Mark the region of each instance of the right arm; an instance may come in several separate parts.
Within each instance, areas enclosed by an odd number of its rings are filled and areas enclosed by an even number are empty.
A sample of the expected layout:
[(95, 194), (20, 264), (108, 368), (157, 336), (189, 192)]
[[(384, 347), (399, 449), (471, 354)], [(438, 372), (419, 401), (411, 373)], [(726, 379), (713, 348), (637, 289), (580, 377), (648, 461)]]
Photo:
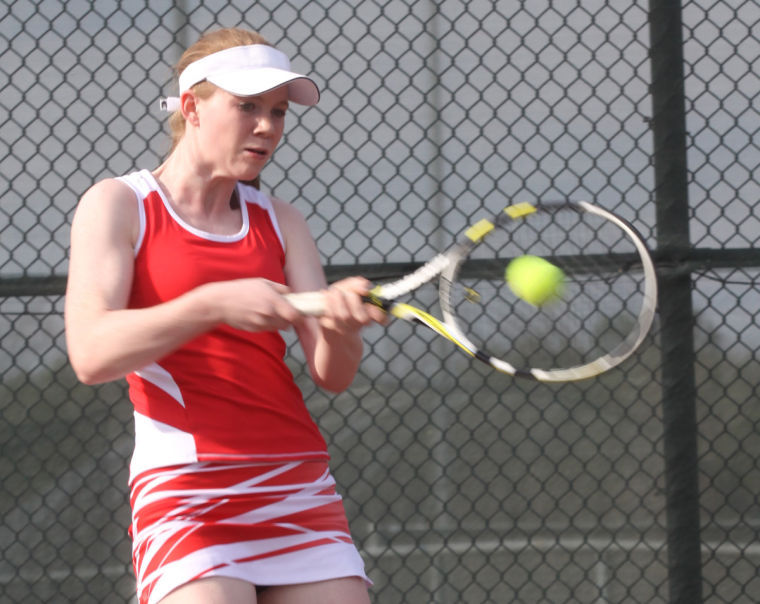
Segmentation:
[(127, 309), (132, 282), (135, 243), (139, 227), (137, 200), (129, 187), (118, 180), (105, 180), (94, 185), (81, 199), (72, 224), (69, 269), (65, 306), (65, 328), (69, 358), (76, 375), (82, 382), (90, 384), (114, 380), (159, 359), (193, 338), (223, 322), (250, 331), (285, 329), (302, 318), (281, 296), (288, 288), (262, 279), (246, 279), (205, 284), (174, 299), (149, 308)]

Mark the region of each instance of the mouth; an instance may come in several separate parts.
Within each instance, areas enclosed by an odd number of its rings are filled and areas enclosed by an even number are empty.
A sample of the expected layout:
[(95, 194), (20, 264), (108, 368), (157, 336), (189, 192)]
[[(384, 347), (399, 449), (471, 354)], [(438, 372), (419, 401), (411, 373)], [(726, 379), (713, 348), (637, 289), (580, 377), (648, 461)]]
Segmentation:
[(268, 153), (265, 149), (257, 147), (246, 147), (244, 150), (247, 155), (252, 156), (256, 158), (262, 159), (266, 159), (268, 157)]

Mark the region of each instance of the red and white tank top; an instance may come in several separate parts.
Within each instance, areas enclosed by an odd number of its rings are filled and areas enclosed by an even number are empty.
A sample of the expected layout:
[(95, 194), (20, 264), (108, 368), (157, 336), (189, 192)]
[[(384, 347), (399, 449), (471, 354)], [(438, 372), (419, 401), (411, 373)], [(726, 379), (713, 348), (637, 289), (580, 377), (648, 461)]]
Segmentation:
[[(296, 459), (327, 459), (326, 443), (312, 419), (284, 359), (286, 344), (278, 332), (251, 333), (223, 325), (195, 338), (159, 360), (128, 375), (129, 392), (135, 411), (135, 449), (131, 465), (131, 476), (152, 468), (202, 461), (254, 461), (275, 462)], [(235, 235), (220, 235), (204, 232), (184, 222), (171, 207), (150, 171), (144, 170), (119, 178), (136, 192), (140, 216), (140, 233), (136, 244), (133, 283), (129, 301), (129, 308), (149, 307), (174, 298), (204, 283), (257, 276), (284, 284), (284, 244), (270, 199), (255, 188), (239, 184), (237, 190), (241, 205), (242, 229)]]

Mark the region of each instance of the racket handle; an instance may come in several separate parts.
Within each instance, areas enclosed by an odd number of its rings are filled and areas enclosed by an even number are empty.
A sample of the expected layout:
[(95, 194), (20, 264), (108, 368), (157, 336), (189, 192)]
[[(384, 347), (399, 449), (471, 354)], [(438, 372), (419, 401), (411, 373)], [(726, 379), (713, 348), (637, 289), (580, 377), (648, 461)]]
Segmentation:
[(324, 314), (325, 308), (324, 295), (320, 292), (302, 292), (296, 293), (286, 294), (285, 297), (291, 305), (292, 305), (302, 314), (310, 316), (320, 316)]

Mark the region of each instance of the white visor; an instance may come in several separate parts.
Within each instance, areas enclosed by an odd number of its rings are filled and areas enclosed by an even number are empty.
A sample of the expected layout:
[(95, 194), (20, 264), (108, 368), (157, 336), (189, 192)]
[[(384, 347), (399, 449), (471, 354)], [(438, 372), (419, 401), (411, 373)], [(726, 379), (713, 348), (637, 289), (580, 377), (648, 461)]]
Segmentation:
[[(288, 58), (285, 54), (268, 45), (256, 44), (254, 45), (232, 47), (206, 56), (188, 65), (179, 76), (179, 90), (180, 96), (194, 85), (203, 81), (207, 81), (236, 96), (253, 96), (287, 85), (289, 101), (304, 105), (315, 105), (319, 99), (319, 91), (315, 82), (303, 75), (292, 72)], [(176, 111), (179, 107), (179, 98), (171, 97), (167, 99), (161, 99), (161, 108), (168, 111)]]

